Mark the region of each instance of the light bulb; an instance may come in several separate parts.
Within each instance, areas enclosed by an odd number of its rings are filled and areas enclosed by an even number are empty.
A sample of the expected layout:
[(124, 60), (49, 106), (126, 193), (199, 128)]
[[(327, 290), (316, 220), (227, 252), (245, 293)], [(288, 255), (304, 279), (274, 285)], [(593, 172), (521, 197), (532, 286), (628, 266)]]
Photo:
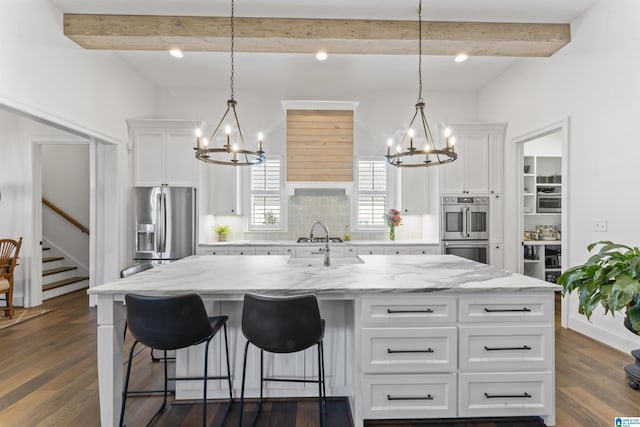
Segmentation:
[(451, 136), (452, 132), (450, 128), (448, 127), (444, 129), (444, 135), (447, 139), (448, 138)]
[(225, 131), (227, 135), (230, 135), (231, 131), (231, 127), (227, 125), (226, 127), (225, 125)]
[(396, 149), (396, 152), (399, 153), (402, 151), (401, 147), (399, 144)]
[(263, 136), (264, 136), (262, 132), (259, 132), (258, 135), (258, 141), (262, 141), (263, 140)]
[(454, 136), (455, 137), (451, 137), (450, 140), (450, 145), (453, 145), (451, 146), (455, 145), (456, 141), (456, 137)]
[(393, 144), (393, 139), (391, 138), (389, 138), (387, 142), (388, 147), (391, 147)]
[(413, 138), (415, 134), (415, 130), (414, 132), (413, 128), (410, 128), (407, 133), (410, 138)]
[(207, 147), (208, 145), (208, 140), (207, 138), (203, 138), (202, 143), (204, 147)]
[(180, 49), (176, 48), (174, 48), (169, 50), (170, 55), (174, 57), (175, 58), (181, 58), (183, 57), (183, 53)]
[(233, 144), (231, 148), (234, 152), (237, 152), (238, 148), (238, 145), (237, 144)]

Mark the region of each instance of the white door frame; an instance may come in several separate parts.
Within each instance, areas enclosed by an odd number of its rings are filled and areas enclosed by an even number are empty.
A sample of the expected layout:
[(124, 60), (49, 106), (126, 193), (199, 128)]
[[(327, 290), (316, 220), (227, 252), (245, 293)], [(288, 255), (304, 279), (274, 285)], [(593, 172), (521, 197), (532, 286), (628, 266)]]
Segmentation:
[[(31, 236), (32, 258), (29, 285), (25, 286), (24, 303), (25, 307), (31, 307), (39, 305), (43, 303), (42, 290), (42, 170), (42, 147), (45, 145), (66, 145), (79, 144), (89, 145), (90, 149), (90, 162), (93, 158), (94, 146), (88, 139), (71, 135), (67, 136), (55, 135), (57, 136), (31, 136), (32, 168), (32, 228), (33, 232)], [(93, 190), (90, 193), (90, 214), (93, 210)], [(90, 181), (93, 174), (93, 162), (90, 165)], [(90, 235), (90, 239), (93, 238), (91, 227), (89, 223)], [(90, 282), (92, 275), (90, 263)], [(89, 188), (93, 189), (93, 185)]]
[[(569, 177), (569, 139), (570, 135), (569, 130), (569, 117), (559, 121), (555, 122), (514, 138), (512, 140), (515, 145), (515, 164), (517, 165), (515, 171), (515, 179), (517, 183), (517, 223), (516, 246), (519, 252), (518, 260), (523, 260), (523, 247), (521, 243), (524, 230), (524, 215), (522, 199), (522, 193), (524, 186), (524, 178), (522, 173), (524, 165), (524, 143), (547, 135), (553, 133), (560, 132), (562, 143), (562, 201), (561, 222), (562, 226), (561, 241), (561, 250), (563, 261), (566, 265), (568, 251), (569, 233), (570, 229), (567, 220), (570, 207), (568, 203), (568, 190), (570, 186)], [(561, 325), (566, 328), (568, 325), (568, 319), (570, 300), (569, 298), (562, 298)], [(518, 272), (523, 273), (523, 268), (522, 263), (518, 262)]]

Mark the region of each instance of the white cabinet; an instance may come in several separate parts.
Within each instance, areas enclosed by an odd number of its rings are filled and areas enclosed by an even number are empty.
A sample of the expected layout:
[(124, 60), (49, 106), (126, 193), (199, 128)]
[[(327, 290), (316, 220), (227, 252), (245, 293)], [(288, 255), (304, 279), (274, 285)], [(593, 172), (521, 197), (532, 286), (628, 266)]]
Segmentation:
[(356, 301), (357, 323), (362, 325), (356, 334), (360, 350), (359, 381), (362, 392), (361, 407), (364, 418), (375, 419), (431, 418), (455, 417), (457, 410), (457, 390), (456, 383), (457, 357), (456, 298), (420, 295), (408, 296), (385, 296), (367, 295)]
[(504, 157), (503, 150), (505, 125), (499, 124), (450, 124), (451, 132), (456, 138), (455, 150), (458, 154), (458, 159), (454, 162), (440, 167), (440, 188), (442, 193), (473, 194), (499, 193), (503, 191), (503, 181)]
[(404, 214), (410, 215), (431, 214), (437, 213), (438, 207), (437, 168), (421, 168), (400, 168), (401, 190), (400, 211)]
[(241, 189), (240, 182), (241, 176), (238, 167), (213, 165), (209, 169), (209, 186), (210, 190), (209, 197), (209, 210), (212, 215), (241, 215), (241, 200), (240, 193)]
[(504, 196), (501, 194), (492, 194), (489, 199), (489, 224), (490, 228), (489, 233), (489, 241), (492, 243), (496, 243), (500, 244), (504, 242)]
[(162, 185), (181, 186), (198, 186), (198, 162), (195, 158), (193, 147), (194, 143), (194, 129), (199, 126), (198, 122), (183, 120), (128, 120), (129, 130), (129, 137), (132, 144), (134, 156), (134, 186), (158, 186)]
[(523, 252), (524, 256), (523, 263), (523, 274), (543, 280), (555, 283), (560, 275), (562, 270), (561, 262), (562, 258), (560, 241), (523, 241)]
[(548, 417), (552, 422), (554, 415), (554, 295), (513, 292), (487, 295), (475, 293), (432, 296), (428, 294), (398, 295), (365, 295), (356, 299), (356, 338), (359, 356), (357, 377), (362, 393), (358, 408), (365, 419), (382, 419), (488, 417), (527, 415)]
[(504, 268), (504, 255), (503, 244), (490, 243), (489, 252), (489, 264), (494, 267), (502, 269)]

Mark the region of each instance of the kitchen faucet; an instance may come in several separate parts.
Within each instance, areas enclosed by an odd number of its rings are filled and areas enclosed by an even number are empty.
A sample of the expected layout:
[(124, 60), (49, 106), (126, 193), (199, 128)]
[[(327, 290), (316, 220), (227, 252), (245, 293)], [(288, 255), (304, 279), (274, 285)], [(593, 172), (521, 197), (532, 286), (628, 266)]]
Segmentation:
[(329, 255), (330, 251), (329, 244), (329, 231), (327, 225), (319, 220), (315, 220), (312, 224), (309, 231), (309, 238), (312, 242), (313, 238), (313, 230), (316, 225), (320, 225), (323, 229), (325, 233), (325, 248), (321, 248), (318, 253), (324, 253), (324, 266), (329, 268), (330, 264), (330, 259)]

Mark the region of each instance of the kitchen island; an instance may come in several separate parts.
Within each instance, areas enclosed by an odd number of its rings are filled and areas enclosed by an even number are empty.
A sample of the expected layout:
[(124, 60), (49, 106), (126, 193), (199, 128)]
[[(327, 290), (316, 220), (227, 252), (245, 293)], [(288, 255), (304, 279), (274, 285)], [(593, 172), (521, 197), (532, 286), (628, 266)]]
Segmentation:
[[(102, 426), (117, 425), (121, 403), (124, 309), (122, 303), (125, 294), (166, 295), (197, 293), (204, 299), (210, 314), (229, 314), (230, 350), (235, 396), (240, 382), (242, 346), (245, 342), (239, 327), (244, 292), (278, 295), (316, 293), (321, 303), (321, 313), (327, 322), (325, 344), (328, 395), (348, 396), (356, 427), (361, 427), (364, 419), (481, 417), (539, 415), (550, 425), (555, 425), (553, 295), (559, 286), (450, 255), (416, 256), (367, 256), (332, 259), (333, 266), (325, 267), (317, 260), (273, 256), (195, 256), (91, 289), (98, 302), (98, 366)], [(313, 351), (281, 356), (265, 359), (266, 372), (304, 377), (315, 372)], [(195, 374), (201, 364), (196, 351), (179, 351), (176, 369), (178, 375)], [(317, 392), (301, 385), (289, 389), (279, 384), (267, 389), (266, 396), (313, 396)], [(178, 384), (176, 398), (194, 398), (201, 392), (197, 384)], [(248, 396), (256, 395), (258, 388), (255, 371), (248, 371)], [(220, 366), (220, 350), (216, 343), (212, 355), (212, 366)], [(211, 396), (216, 396), (216, 388), (218, 382), (212, 381)], [(255, 352), (247, 367), (255, 367)]]

